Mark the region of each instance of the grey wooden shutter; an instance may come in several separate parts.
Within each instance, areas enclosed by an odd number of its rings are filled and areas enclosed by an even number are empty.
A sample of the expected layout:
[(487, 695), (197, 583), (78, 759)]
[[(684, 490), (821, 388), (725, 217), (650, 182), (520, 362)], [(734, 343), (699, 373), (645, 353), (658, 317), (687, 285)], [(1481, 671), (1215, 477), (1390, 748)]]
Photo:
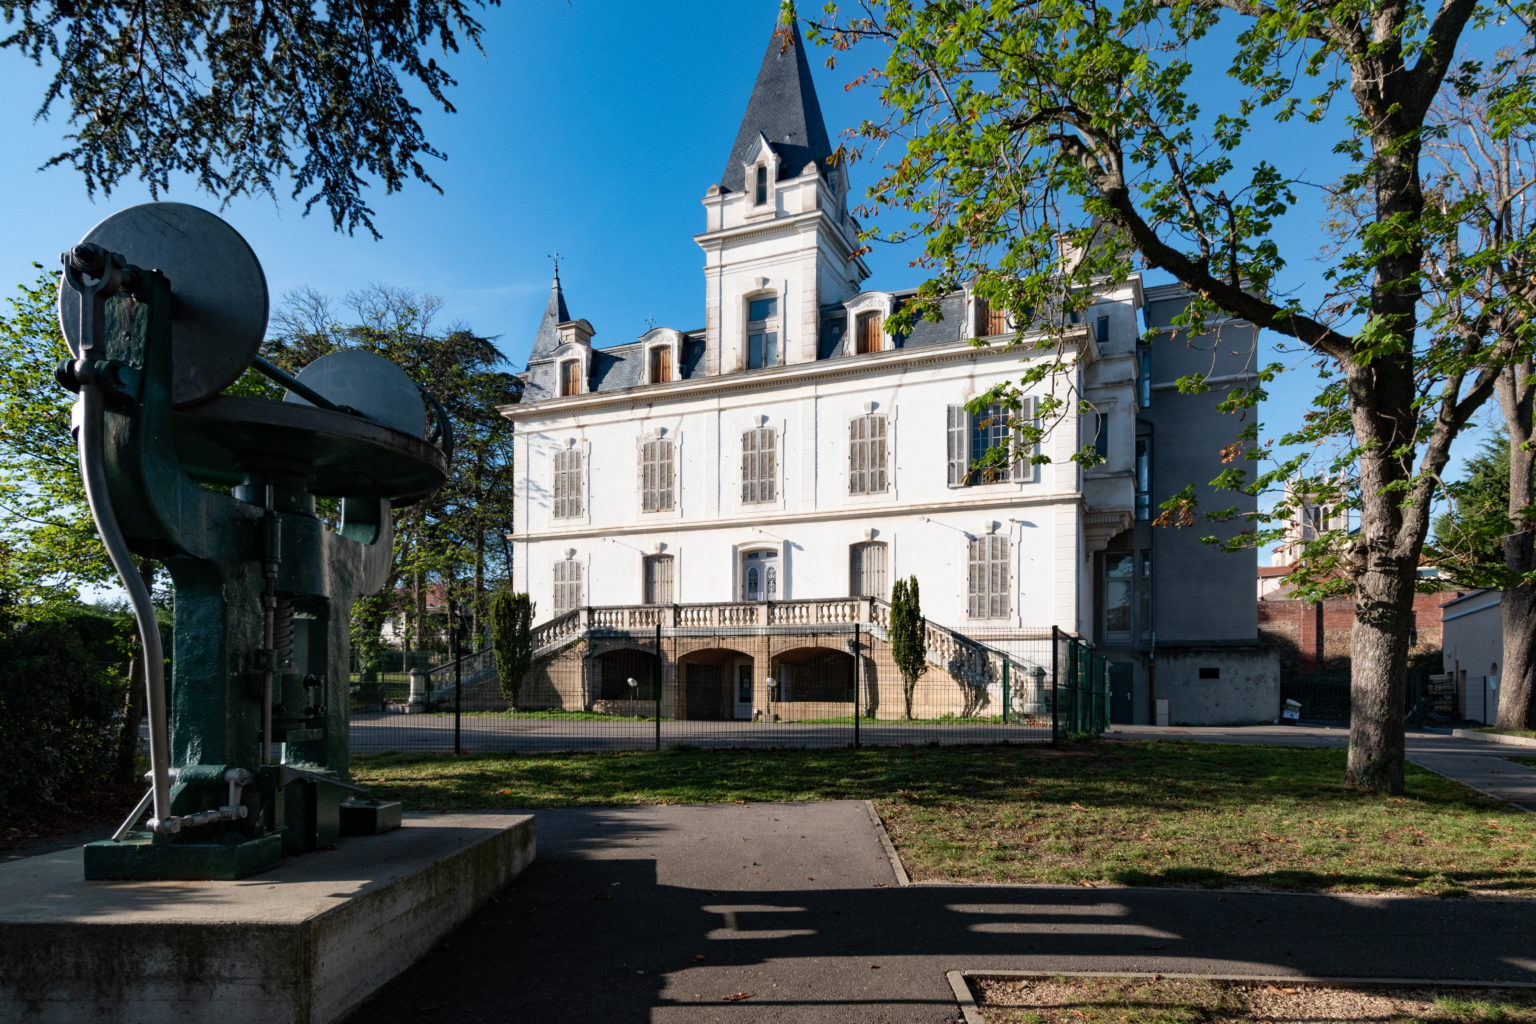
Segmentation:
[(856, 417), (849, 423), (849, 494), (867, 493), (867, 463), (868, 459), (867, 444), (867, 417)]
[(557, 518), (567, 518), (566, 471), (565, 473), (567, 451), (557, 451), (554, 458), (553, 483), (553, 515)]
[(579, 517), (583, 515), (583, 493), (584, 487), (583, 464), (583, 454), (577, 450), (569, 450), (570, 463), (569, 480), (567, 484), (568, 500), (568, 505), (571, 517)]
[(758, 501), (756, 483), (758, 464), (757, 441), (757, 430), (747, 430), (742, 437), (742, 457), (741, 470), (742, 482), (741, 501), (745, 503)]
[(658, 457), (657, 468), (658, 510), (671, 510), (674, 506), (674, 475), (673, 458), (674, 444), (669, 440), (657, 440)]
[(948, 405), (947, 448), (948, 486), (953, 487), (965, 486), (968, 478), (970, 416), (963, 405)]
[(776, 485), (777, 479), (776, 434), (771, 428), (765, 427), (760, 429), (760, 467), (761, 477), (759, 487), (760, 501), (774, 501), (777, 497)]
[(870, 416), (868, 432), (868, 492), (873, 493), (884, 493), (887, 488), (887, 446), (886, 442), (887, 420), (885, 416)]
[[(1014, 432), (1012, 453), (1013, 459), (1010, 468), (1011, 479), (1016, 482), (1030, 482), (1036, 478), (1036, 466), (1031, 460), (1031, 456), (1039, 451), (1038, 444), (1022, 445), (1018, 432)], [(1018, 416), (1020, 423), (1035, 424), (1035, 415), (1036, 399), (1032, 398), (1023, 399)]]
[(1009, 609), (1009, 596), (1008, 591), (1009, 575), (1008, 552), (1009, 543), (1007, 538), (996, 536), (988, 538), (990, 542), (989, 601), (989, 617), (1006, 617)]
[(985, 563), (983, 557), (983, 549), (984, 537), (969, 541), (968, 576), (968, 615), (973, 618), (983, 617), (985, 610)]

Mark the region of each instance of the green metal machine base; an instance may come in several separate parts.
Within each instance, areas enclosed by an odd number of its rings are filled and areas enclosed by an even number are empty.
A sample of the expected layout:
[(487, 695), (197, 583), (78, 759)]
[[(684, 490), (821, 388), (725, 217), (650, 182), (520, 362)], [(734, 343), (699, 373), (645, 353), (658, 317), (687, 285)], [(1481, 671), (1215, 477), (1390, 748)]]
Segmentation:
[(354, 800), (340, 804), (340, 824), (342, 836), (375, 835), (401, 827), (402, 821), (402, 805), (400, 801)]
[(84, 848), (84, 875), (87, 880), (237, 880), (277, 866), (281, 858), (283, 842), (281, 832), (273, 832), (258, 838), (214, 843), (196, 843), (156, 840), (152, 832), (128, 832), (122, 841), (107, 840), (89, 843)]

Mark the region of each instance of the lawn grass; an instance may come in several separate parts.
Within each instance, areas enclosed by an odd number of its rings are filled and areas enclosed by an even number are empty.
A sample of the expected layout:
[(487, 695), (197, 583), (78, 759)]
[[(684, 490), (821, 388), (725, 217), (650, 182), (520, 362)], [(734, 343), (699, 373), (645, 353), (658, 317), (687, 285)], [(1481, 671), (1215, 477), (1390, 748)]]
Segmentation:
[(1536, 1022), (1536, 991), (1516, 989), (1475, 989), (1427, 986), (1339, 986), (1188, 978), (1067, 976), (1063, 977), (978, 978), (973, 983), (986, 1024), (1257, 1024), (1278, 1021), (1369, 1021), (1375, 1024), (1457, 1024), (1486, 1021), (1525, 1024)]
[(1102, 741), (1061, 747), (936, 747), (749, 751), (674, 748), (669, 751), (571, 755), (371, 755), (354, 758), (354, 777), (380, 797), (405, 800), (408, 809), (498, 809), (636, 804), (872, 799), (912, 878), (923, 881), (1243, 887), (1301, 891), (1467, 895), (1486, 891), (1536, 896), (1536, 819), (1410, 764), (1407, 797), (1360, 794), (1344, 784), (1345, 750)]
[(1472, 730), (1478, 732), (1489, 733), (1501, 735), (1536, 739), (1536, 730), (1525, 729), (1505, 730), (1501, 730), (1494, 727), (1485, 727)]
[(1520, 755), (1506, 757), (1505, 759), (1515, 763), (1520, 764), (1525, 766), (1536, 767), (1536, 756), (1529, 756)]

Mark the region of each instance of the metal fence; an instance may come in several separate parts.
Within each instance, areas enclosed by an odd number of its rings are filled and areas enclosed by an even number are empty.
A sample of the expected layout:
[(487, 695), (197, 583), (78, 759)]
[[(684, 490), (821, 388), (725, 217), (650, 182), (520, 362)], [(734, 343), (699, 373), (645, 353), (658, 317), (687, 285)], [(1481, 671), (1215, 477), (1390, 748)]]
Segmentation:
[(1106, 661), (1085, 641), (1056, 630), (957, 633), (930, 625), (925, 670), (909, 684), (895, 669), (882, 627), (856, 623), (797, 627), (775, 626), (732, 634), (718, 629), (593, 627), (566, 637), (561, 651), (545, 657), (524, 680), (515, 705), (501, 685), (490, 650), (427, 659), (412, 672), (353, 673), (349, 747), (359, 753), (390, 751), (563, 752), (696, 747), (815, 747), (956, 744), (1042, 743), (1108, 729), (1108, 674)]
[[(1281, 674), (1280, 691), (1282, 711), (1289, 706), (1299, 713), (1296, 721), (1341, 723), (1350, 721), (1352, 707), (1351, 680), (1349, 673), (1317, 673), (1304, 675)], [(1456, 717), (1455, 700), (1429, 694), (1424, 671), (1410, 668), (1406, 678), (1405, 710), (1407, 721), (1416, 726), (1422, 726), (1426, 717), (1431, 715), (1446, 719)]]

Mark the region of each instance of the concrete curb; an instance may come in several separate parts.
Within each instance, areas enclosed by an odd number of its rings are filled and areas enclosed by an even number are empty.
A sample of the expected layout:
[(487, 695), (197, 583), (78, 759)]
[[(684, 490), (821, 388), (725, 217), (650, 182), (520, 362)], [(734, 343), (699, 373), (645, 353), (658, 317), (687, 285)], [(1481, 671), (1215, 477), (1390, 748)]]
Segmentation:
[(873, 825), (877, 836), (891, 865), (898, 887), (906, 887), (912, 884), (909, 877), (902, 864), (899, 856), (883, 825), (884, 824), (870, 800), (862, 801)]
[(1491, 744), (1530, 748), (1536, 748), (1536, 738), (1519, 737), (1464, 729), (1453, 729), (1451, 735), (1456, 738), (1465, 739)]
[(1298, 984), (1339, 987), (1373, 987), (1384, 986), (1530, 990), (1536, 988), (1536, 982), (1480, 981), (1461, 979), (1333, 977), (1306, 975), (1206, 974), (1175, 972), (1099, 971), (959, 970), (950, 970), (946, 975), (966, 1024), (986, 1024), (971, 987), (972, 980), (996, 979), (1005, 980), (1025, 978), (1102, 978), (1189, 979), (1243, 982)]

